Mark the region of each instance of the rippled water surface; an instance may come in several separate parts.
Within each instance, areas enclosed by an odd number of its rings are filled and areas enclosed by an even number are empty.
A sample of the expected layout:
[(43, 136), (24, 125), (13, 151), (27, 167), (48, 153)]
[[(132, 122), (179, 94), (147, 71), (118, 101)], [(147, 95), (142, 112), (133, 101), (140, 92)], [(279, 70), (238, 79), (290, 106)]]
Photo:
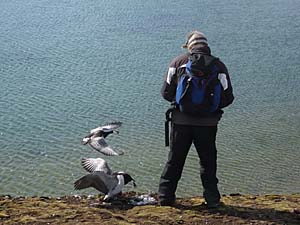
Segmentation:
[[(171, 1), (167, 0), (147, 1), (132, 0), (125, 3), (120, 1), (84, 0), (26, 0), (2, 0), (0, 4), (0, 47), (0, 124), (0, 194), (25, 195), (58, 195), (86, 193), (98, 193), (91, 189), (79, 192), (73, 191), (73, 182), (86, 173), (80, 166), (80, 158), (85, 157), (104, 157), (114, 170), (128, 171), (137, 181), (139, 191), (156, 191), (160, 174), (169, 151), (164, 146), (164, 112), (168, 106), (159, 93), (166, 70), (171, 59), (184, 51), (180, 47), (187, 32), (194, 29), (202, 29), (207, 35), (214, 55), (219, 56), (228, 66), (234, 88), (236, 99), (233, 105), (227, 109), (220, 124), (217, 140), (218, 154), (218, 174), (221, 192), (226, 194), (234, 192), (251, 193), (281, 193), (300, 192), (300, 63), (300, 10), (300, 2), (296, 0), (214, 1), (205, 0), (195, 6), (195, 1)], [(107, 140), (112, 146), (127, 152), (123, 157), (106, 157), (79, 143), (81, 139), (91, 129), (101, 124), (117, 120), (124, 122), (119, 135), (110, 135)], [(199, 164), (195, 150), (191, 149), (178, 189), (178, 196), (202, 195), (202, 190), (199, 175)], [(126, 190), (132, 190), (130, 185)]]

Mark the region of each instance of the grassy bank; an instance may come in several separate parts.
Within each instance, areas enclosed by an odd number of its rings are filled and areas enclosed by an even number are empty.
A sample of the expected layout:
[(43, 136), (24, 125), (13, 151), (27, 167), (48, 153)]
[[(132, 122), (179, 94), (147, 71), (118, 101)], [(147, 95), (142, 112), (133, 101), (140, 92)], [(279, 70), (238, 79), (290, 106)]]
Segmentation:
[(119, 224), (123, 225), (130, 224), (225, 224), (300, 224), (300, 194), (280, 195), (245, 195), (235, 194), (224, 196), (222, 198), (223, 205), (217, 209), (207, 209), (202, 204), (204, 201), (202, 197), (195, 197), (178, 199), (174, 207), (162, 207), (154, 205), (135, 206), (128, 204), (128, 200), (133, 197), (136, 193), (124, 193), (119, 200), (109, 204), (102, 203), (102, 196), (89, 197), (85, 196), (68, 196), (55, 198), (47, 197), (22, 197), (0, 196), (0, 224), (99, 224), (108, 225)]

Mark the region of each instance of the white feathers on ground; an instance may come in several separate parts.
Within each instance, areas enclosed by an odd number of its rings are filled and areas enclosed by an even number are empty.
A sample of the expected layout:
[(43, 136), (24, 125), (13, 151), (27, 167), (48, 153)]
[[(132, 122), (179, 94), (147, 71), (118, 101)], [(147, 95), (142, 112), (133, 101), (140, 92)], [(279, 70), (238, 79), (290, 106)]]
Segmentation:
[(130, 200), (130, 204), (138, 206), (144, 205), (157, 204), (157, 200), (153, 197), (150, 195), (143, 194), (143, 195), (136, 196), (132, 199)]

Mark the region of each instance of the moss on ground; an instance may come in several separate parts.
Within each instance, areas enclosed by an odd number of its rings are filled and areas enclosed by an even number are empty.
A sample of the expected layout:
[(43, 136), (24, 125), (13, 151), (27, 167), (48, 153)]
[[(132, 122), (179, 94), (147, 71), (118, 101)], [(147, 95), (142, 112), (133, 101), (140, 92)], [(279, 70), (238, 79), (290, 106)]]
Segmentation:
[(85, 196), (68, 196), (56, 198), (46, 197), (22, 197), (0, 196), (0, 224), (104, 224), (112, 225), (117, 224), (124, 225), (141, 224), (148, 225), (161, 224), (165, 225), (170, 224), (295, 224), (300, 225), (300, 194), (280, 195), (247, 195), (233, 194), (222, 197), (222, 206), (216, 209), (206, 209), (203, 204), (204, 200), (202, 197), (195, 197), (178, 199), (174, 207), (152, 205), (136, 206), (128, 204), (128, 200), (133, 197), (136, 193), (124, 193), (119, 199), (110, 204), (104, 203), (102, 196), (89, 197)]

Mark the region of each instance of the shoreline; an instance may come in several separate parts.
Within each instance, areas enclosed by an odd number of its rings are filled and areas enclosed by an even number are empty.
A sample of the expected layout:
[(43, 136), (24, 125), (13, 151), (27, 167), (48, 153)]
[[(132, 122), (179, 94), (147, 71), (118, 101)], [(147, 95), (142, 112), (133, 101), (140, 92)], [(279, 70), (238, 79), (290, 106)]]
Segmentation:
[[(73, 196), (51, 197), (43, 196), (21, 197), (14, 197), (7, 195), (0, 195), (0, 224), (111, 224), (213, 224), (300, 224), (300, 193), (290, 194), (276, 194), (256, 195), (238, 194), (223, 195), (221, 200), (224, 204), (220, 207), (216, 209), (207, 209), (203, 205), (204, 199), (200, 196), (184, 198), (178, 198), (175, 206), (171, 207), (167, 206), (162, 207), (156, 204), (152, 204), (139, 206), (129, 204), (129, 200), (138, 194), (134, 192), (128, 192), (121, 195), (117, 200), (110, 203), (104, 203), (102, 195), (93, 196), (77, 195)], [(154, 193), (152, 196), (157, 199), (157, 197)]]

